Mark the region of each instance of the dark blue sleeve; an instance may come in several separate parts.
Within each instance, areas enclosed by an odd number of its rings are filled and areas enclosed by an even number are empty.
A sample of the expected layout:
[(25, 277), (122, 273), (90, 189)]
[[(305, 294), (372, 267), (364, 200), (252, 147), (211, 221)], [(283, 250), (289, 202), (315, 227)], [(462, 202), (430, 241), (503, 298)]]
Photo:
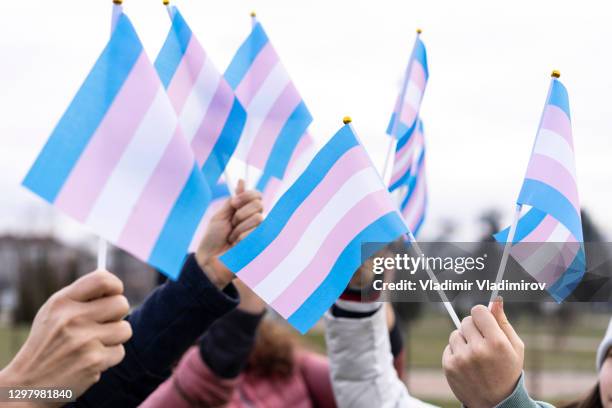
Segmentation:
[(76, 402), (68, 405), (83, 407), (130, 407), (139, 405), (160, 384), (170, 376), (172, 367), (209, 327), (215, 321), (236, 307), (240, 299), (235, 288), (231, 283), (222, 292), (214, 286), (199, 267), (194, 256), (190, 255), (185, 262), (179, 280), (175, 282), (169, 281), (152, 292), (141, 306), (135, 309), (127, 319), (132, 324), (133, 336), (125, 345), (126, 356), (121, 363), (103, 373), (100, 381), (87, 390)]

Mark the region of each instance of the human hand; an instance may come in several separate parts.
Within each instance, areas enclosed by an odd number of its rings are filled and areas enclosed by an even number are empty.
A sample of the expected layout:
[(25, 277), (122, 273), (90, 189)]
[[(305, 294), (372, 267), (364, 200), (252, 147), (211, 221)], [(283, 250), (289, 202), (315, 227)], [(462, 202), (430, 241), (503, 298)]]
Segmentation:
[(127, 300), (123, 295), (123, 284), (116, 276), (106, 271), (96, 271), (86, 275), (52, 295), (39, 310), (34, 319), (29, 336), (20, 350), (7, 367), (0, 371), (0, 385), (5, 386), (34, 387), (58, 387), (71, 389), (75, 397), (80, 395), (100, 378), (102, 372), (122, 361), (125, 354), (123, 345), (132, 335), (131, 325), (122, 318), (130, 311)]
[(491, 312), (485, 306), (479, 305), (472, 308), (471, 315), (463, 319), (461, 326), (461, 331), (456, 330), (451, 333), (449, 343), (443, 353), (442, 363), (447, 380), (455, 396), (466, 406), (470, 408), (490, 408), (496, 406), (512, 394), (521, 376), (524, 359), (524, 345), (522, 341), (506, 318), (503, 308), (503, 299), (494, 301)]
[(195, 254), (196, 260), (213, 284), (222, 290), (234, 277), (233, 273), (224, 265), (217, 258), (245, 237), (263, 221), (263, 207), (261, 193), (254, 191), (245, 191), (244, 181), (240, 180), (237, 187), (235, 196), (229, 198), (211, 219)]

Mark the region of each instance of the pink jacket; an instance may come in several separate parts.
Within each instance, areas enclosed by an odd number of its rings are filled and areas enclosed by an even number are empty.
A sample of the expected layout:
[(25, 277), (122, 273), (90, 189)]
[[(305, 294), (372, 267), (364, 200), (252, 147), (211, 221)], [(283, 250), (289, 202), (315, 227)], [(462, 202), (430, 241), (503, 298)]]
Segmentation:
[(295, 372), (287, 378), (276, 380), (261, 378), (243, 373), (232, 379), (220, 378), (207, 367), (201, 357), (197, 347), (192, 347), (182, 358), (173, 375), (155, 390), (140, 407), (170, 407), (174, 408), (191, 407), (270, 408), (309, 408), (313, 407), (328, 408), (336, 408), (331, 384), (328, 361), (325, 357), (311, 352), (301, 351), (296, 356), (297, 362)]

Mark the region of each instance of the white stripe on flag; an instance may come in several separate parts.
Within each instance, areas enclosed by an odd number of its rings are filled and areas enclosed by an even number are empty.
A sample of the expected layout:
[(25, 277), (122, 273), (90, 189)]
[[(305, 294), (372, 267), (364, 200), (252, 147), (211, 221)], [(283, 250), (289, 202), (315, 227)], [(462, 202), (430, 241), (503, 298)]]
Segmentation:
[(569, 235), (569, 231), (561, 223), (557, 223), (557, 225), (545, 243), (524, 243), (521, 245), (537, 245), (538, 249), (526, 259), (520, 262), (521, 265), (528, 273), (533, 274), (543, 270), (546, 266), (552, 262), (554, 258), (558, 256), (565, 244)]
[[(253, 289), (265, 302), (270, 303), (285, 291), (289, 286), (311, 262), (325, 239), (345, 214), (365, 197), (370, 194), (384, 189), (377, 171), (369, 166), (355, 174), (344, 183), (310, 223), (295, 246), (277, 266)], [(269, 246), (266, 250), (272, 250)]]
[(246, 159), (255, 137), (263, 123), (266, 119), (269, 112), (278, 98), (290, 82), (287, 72), (279, 61), (269, 74), (247, 107), (247, 118), (239, 144), (236, 150), (236, 156), (242, 159)]
[(574, 153), (572, 148), (564, 137), (548, 129), (541, 129), (538, 134), (534, 148), (534, 153), (550, 157), (552, 159), (558, 162), (571, 174), (575, 177), (575, 168)]
[(423, 93), (421, 89), (413, 82), (409, 82), (407, 88), (405, 98), (405, 102), (412, 107), (418, 113)]
[(200, 127), (221, 80), (221, 76), (213, 64), (210, 58), (206, 58), (203, 66), (199, 74), (179, 116), (179, 120), (183, 133), (188, 141), (191, 142)]
[(86, 222), (93, 229), (109, 240), (116, 243), (134, 207), (174, 134), (177, 126), (177, 121), (172, 107), (164, 89), (161, 85), (151, 106), (145, 115), (134, 136), (126, 148), (98, 198)]

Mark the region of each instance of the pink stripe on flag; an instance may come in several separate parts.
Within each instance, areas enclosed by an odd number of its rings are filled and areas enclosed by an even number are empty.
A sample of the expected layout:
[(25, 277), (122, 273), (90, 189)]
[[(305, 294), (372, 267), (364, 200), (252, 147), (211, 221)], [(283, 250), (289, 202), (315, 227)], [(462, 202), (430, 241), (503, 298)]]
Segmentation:
[(193, 162), (189, 160), (176, 160), (177, 157), (190, 158), (192, 154), (178, 126), (162, 157), (156, 167), (132, 211), (118, 241), (118, 246), (131, 249), (132, 253), (142, 259), (148, 259), (168, 216), (187, 181), (193, 169)]
[(94, 134), (68, 177), (57, 198), (55, 204), (76, 219), (82, 222), (86, 219), (110, 176), (151, 105), (160, 86), (157, 74), (152, 68), (145, 54), (142, 53), (133, 68)]
[(263, 169), (272, 150), (277, 137), (286, 123), (292, 113), (301, 101), (301, 98), (293, 83), (289, 83), (277, 99), (259, 129), (255, 137), (250, 150), (247, 161), (254, 166)]
[(309, 264), (279, 297), (272, 302), (271, 306), (284, 317), (287, 318), (299, 308), (324, 280), (342, 252), (346, 247), (361, 231), (381, 217), (395, 210), (388, 197), (388, 191), (380, 190), (365, 197), (345, 214), (328, 235)]
[(191, 142), (191, 144), (196, 161), (200, 167), (204, 164), (210, 155), (225, 125), (234, 102), (234, 95), (232, 89), (226, 81), (221, 80), (204, 118), (199, 128)]
[(265, 189), (262, 193), (262, 202), (265, 214), (267, 214), (271, 209), (282, 184), (282, 181), (274, 177), (271, 177), (268, 182)]
[(245, 75), (236, 89), (236, 95), (243, 105), (243, 106), (247, 107), (259, 90), (269, 74), (279, 61), (279, 58), (270, 42), (268, 42), (261, 50), (253, 62)]
[(526, 259), (538, 250), (542, 244), (546, 242), (559, 223), (555, 218), (547, 215), (537, 227), (533, 230), (522, 240), (511, 247), (511, 255), (520, 261)]
[(413, 124), (416, 118), (417, 114), (416, 110), (409, 104), (405, 100), (404, 103), (402, 114), (400, 118), (401, 122), (402, 123), (409, 127)]
[(574, 175), (560, 163), (555, 160), (540, 154), (533, 154), (530, 161), (525, 177), (540, 181), (551, 186), (567, 198), (572, 204), (579, 214), (580, 211), (579, 206), (579, 201), (577, 187)]
[(188, 97), (191, 93), (206, 59), (206, 55), (203, 49), (198, 42), (196, 38), (192, 35), (187, 48), (172, 78), (167, 90), (168, 95), (176, 112), (180, 114)]
[(571, 126), (571, 121), (562, 109), (554, 105), (547, 105), (544, 111), (541, 128), (550, 130), (562, 136), (567, 141), (569, 145), (573, 147), (572, 131)]
[(331, 199), (346, 181), (358, 171), (371, 166), (370, 162), (363, 148), (358, 145), (349, 150), (336, 162), (323, 179), (300, 205), (274, 240), (262, 253), (241, 270), (239, 278), (253, 287), (263, 280), (291, 251), (295, 246), (303, 233), (315, 217)]
[(424, 209), (425, 201), (426, 187), (424, 177), (422, 169), (420, 175), (417, 179), (415, 186), (415, 190), (412, 195), (408, 203), (408, 204), (402, 212), (407, 223), (412, 232), (417, 224)]
[[(401, 150), (396, 153), (396, 157), (394, 163), (390, 185), (392, 185), (400, 179), (408, 170), (414, 161), (414, 148), (416, 132), (401, 149)], [(397, 168), (395, 166), (398, 161), (402, 160), (405, 156), (409, 156), (410, 160), (406, 161), (401, 167)]]
[(411, 68), (410, 78), (409, 81), (414, 83), (422, 92), (425, 88), (426, 84), (426, 76), (424, 68), (418, 60), (413, 60)]

